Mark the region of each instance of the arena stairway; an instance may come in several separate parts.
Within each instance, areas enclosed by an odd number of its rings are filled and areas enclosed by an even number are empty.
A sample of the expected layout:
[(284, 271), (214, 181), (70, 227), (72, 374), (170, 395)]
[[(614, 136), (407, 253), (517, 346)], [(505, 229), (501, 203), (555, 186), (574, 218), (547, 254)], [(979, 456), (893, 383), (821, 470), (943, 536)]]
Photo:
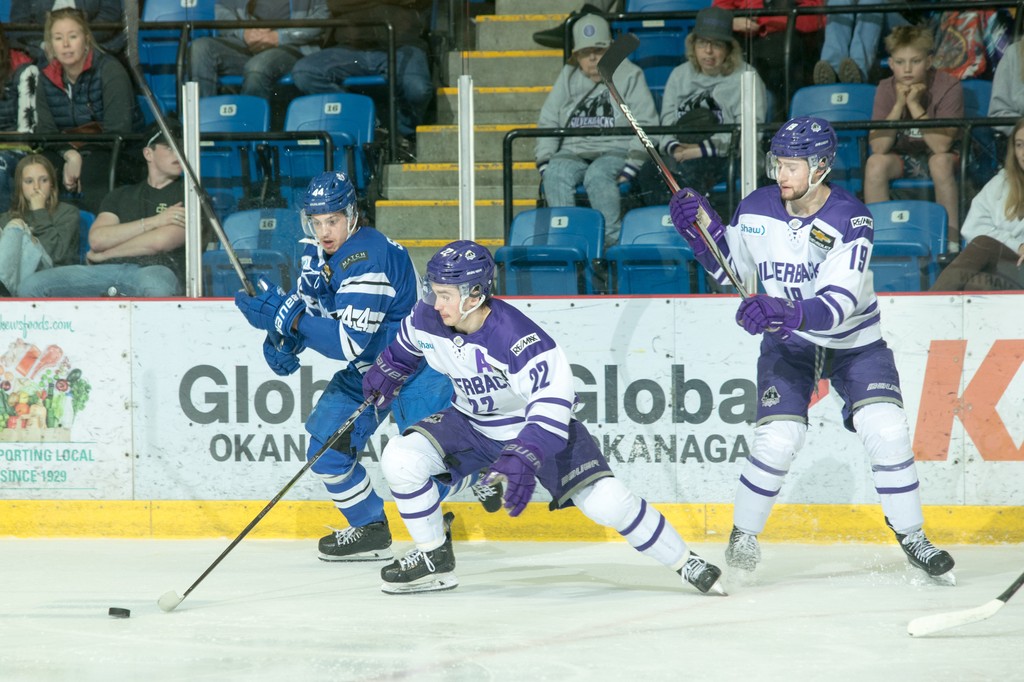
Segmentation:
[[(562, 52), (541, 47), (532, 41), (532, 33), (560, 25), (567, 15), (580, 4), (577, 0), (497, 0), (494, 15), (477, 15), (473, 25), (476, 49), (451, 52), (448, 56), (449, 87), (441, 87), (437, 94), (436, 124), (417, 128), (416, 164), (389, 164), (384, 169), (382, 192), (384, 198), (376, 202), (376, 224), (382, 231), (409, 248), (420, 272), (436, 248), (459, 237), (457, 96), (456, 81), (461, 72), (473, 75), (475, 115), (476, 193), (476, 239), (493, 250), (503, 244), (502, 143), (507, 130), (535, 126), (541, 107), (562, 66)], [(513, 145), (513, 213), (536, 207), (539, 179), (533, 160), (534, 140), (524, 138)]]

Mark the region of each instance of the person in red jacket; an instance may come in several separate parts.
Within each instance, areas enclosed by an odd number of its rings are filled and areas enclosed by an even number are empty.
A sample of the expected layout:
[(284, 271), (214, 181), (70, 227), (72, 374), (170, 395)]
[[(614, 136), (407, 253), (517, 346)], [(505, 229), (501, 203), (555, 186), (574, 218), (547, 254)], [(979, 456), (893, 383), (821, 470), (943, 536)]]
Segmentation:
[(753, 65), (773, 95), (773, 107), (768, 113), (772, 120), (785, 120), (788, 116), (789, 100), (796, 89), (812, 82), (811, 69), (818, 59), (824, 39), (825, 15), (797, 15), (794, 34), (790, 37), (789, 78), (789, 90), (786, 90), (786, 72), (785, 54), (787, 39), (787, 14), (752, 17), (742, 15), (743, 11), (785, 6), (808, 7), (820, 7), (826, 3), (822, 0), (713, 0), (713, 6), (733, 11), (733, 30), (745, 53), (746, 61)]

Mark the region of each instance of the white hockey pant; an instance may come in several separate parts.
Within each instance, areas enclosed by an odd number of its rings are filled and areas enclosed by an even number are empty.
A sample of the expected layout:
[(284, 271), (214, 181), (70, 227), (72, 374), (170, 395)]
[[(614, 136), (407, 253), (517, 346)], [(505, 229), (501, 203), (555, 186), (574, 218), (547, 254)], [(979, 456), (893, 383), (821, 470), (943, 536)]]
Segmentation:
[(573, 495), (572, 500), (584, 515), (600, 525), (615, 529), (639, 552), (675, 570), (679, 570), (689, 555), (688, 547), (676, 530), (670, 525), (662, 514), (645, 500), (639, 497), (614, 477), (604, 477)]
[(853, 417), (853, 424), (869, 455), (874, 485), (880, 497), (883, 511), (893, 528), (902, 535), (921, 529), (923, 522), (918, 478), (905, 411), (894, 403), (872, 403), (857, 410)]

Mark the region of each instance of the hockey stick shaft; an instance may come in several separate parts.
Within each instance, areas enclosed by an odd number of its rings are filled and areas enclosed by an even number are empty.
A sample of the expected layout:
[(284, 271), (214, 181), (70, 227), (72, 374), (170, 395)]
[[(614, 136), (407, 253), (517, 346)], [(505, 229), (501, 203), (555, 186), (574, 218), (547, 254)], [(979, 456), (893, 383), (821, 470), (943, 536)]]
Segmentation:
[[(598, 70), (612, 97), (657, 167), (662, 178), (674, 196), (681, 189), (656, 147), (647, 135), (621, 96), (612, 79), (618, 66), (639, 46), (639, 40), (634, 34), (626, 33), (615, 40), (598, 63)], [(695, 226), (712, 255), (730, 281), (742, 298), (747, 298), (749, 294), (709, 233), (707, 227), (710, 223), (710, 217), (704, 210), (699, 208), (697, 221)]]
[(379, 395), (375, 394), (363, 401), (359, 406), (314, 455), (308, 458), (306, 462), (286, 484), (192, 584), (179, 598), (175, 592), (169, 592), (163, 595), (158, 601), (159, 606), (165, 611), (171, 611), (193, 591), (266, 515), (284, 496), (305, 473), (329, 450), (333, 448), (366, 409), (377, 399)]
[(203, 215), (212, 227), (247, 294), (252, 297), (256, 293), (221, 225), (207, 193), (200, 183), (199, 178), (171, 133), (160, 107), (146, 81), (141, 69), (138, 41), (139, 27), (139, 0), (125, 0), (124, 5), (125, 19), (126, 51), (132, 74), (150, 109), (167, 144), (179, 161), (198, 197)]
[(997, 613), (1020, 588), (1024, 583), (1024, 572), (1004, 591), (996, 598), (978, 607), (916, 618), (908, 624), (908, 634), (915, 637), (928, 635), (955, 627), (981, 621), (989, 618)]

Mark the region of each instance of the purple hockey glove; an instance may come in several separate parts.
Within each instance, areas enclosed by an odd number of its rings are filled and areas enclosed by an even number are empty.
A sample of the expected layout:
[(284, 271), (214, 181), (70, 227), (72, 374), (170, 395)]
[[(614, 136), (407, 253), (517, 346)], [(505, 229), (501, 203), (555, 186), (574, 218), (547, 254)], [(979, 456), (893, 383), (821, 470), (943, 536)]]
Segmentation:
[(758, 295), (743, 299), (737, 311), (736, 320), (748, 333), (754, 335), (767, 331), (777, 331), (782, 333), (782, 339), (787, 338), (791, 332), (799, 328), (803, 320), (803, 315), (800, 303), (781, 298), (764, 295)]
[(688, 188), (683, 188), (673, 196), (670, 202), (670, 213), (673, 224), (678, 233), (685, 238), (694, 253), (694, 257), (699, 257), (709, 251), (708, 247), (698, 230), (695, 224), (704, 214), (709, 221), (706, 229), (713, 240), (718, 244), (725, 232), (725, 227), (718, 215), (710, 205), (705, 197), (695, 190)]
[(279, 350), (272, 338), (273, 334), (268, 333), (263, 345), (263, 350), (265, 359), (268, 365), (274, 373), (280, 376), (286, 376), (292, 374), (299, 369), (300, 363), (295, 353)]
[(398, 394), (405, 382), (409, 377), (409, 373), (394, 363), (389, 349), (385, 349), (366, 373), (363, 378), (363, 396), (368, 399), (376, 394), (375, 406), (379, 409), (387, 409)]
[(494, 463), (490, 466), (490, 472), (483, 480), (483, 484), (492, 485), (503, 478), (507, 482), (504, 497), (504, 507), (509, 510), (509, 516), (516, 517), (525, 509), (533, 494), (536, 483), (536, 473), (540, 470), (541, 462), (534, 448), (516, 439), (507, 443)]

